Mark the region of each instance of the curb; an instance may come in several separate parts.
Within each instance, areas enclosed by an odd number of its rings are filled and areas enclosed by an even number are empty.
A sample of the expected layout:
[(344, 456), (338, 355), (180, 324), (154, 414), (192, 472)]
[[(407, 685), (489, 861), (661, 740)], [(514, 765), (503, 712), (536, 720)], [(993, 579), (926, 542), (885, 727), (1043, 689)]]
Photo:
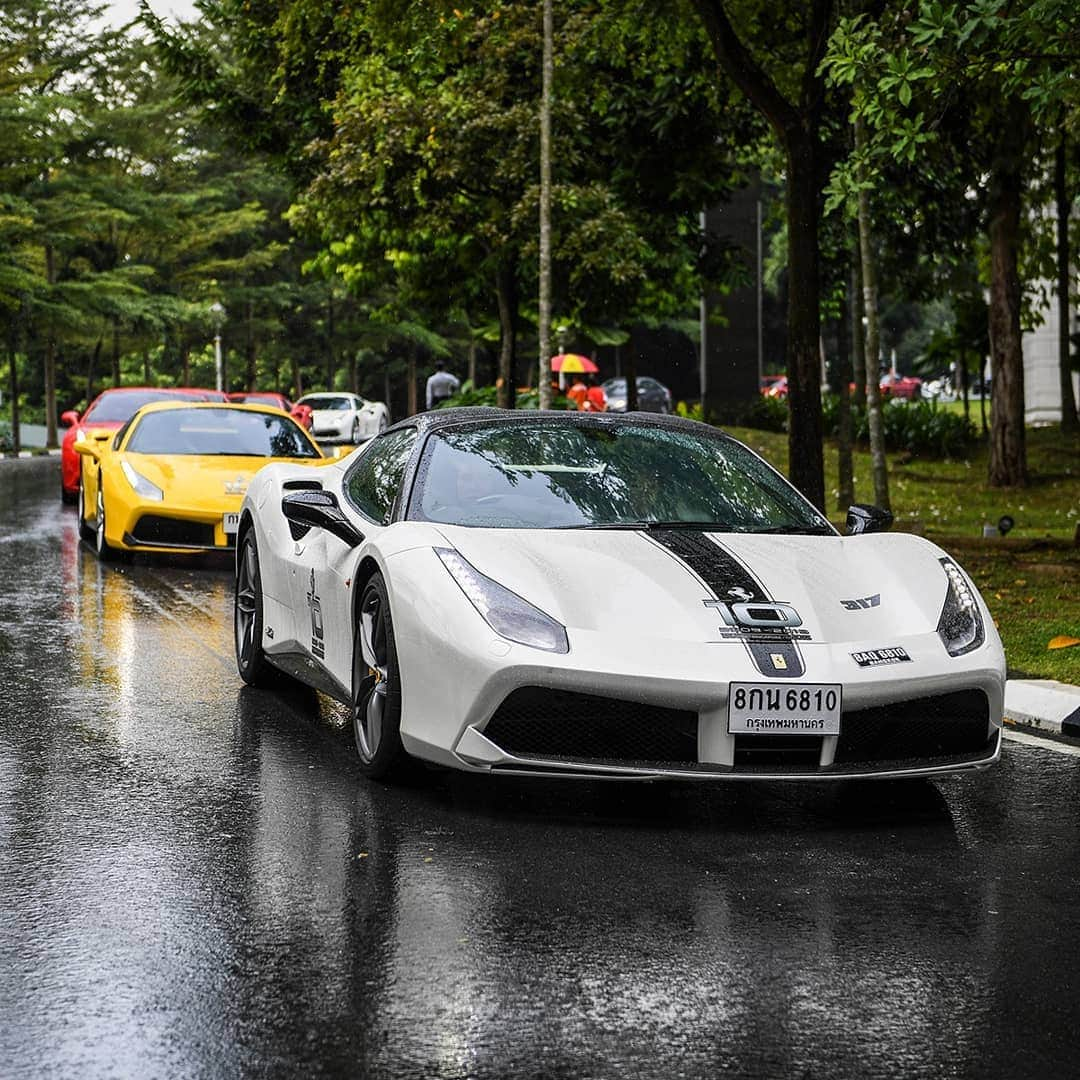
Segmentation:
[(48, 449), (38, 448), (35, 450), (21, 450), (16, 454), (12, 452), (4, 452), (0, 453), (0, 460), (18, 460), (45, 457), (56, 457), (61, 455), (61, 449)]
[(1080, 738), (1080, 687), (1049, 680), (1023, 679), (1011, 679), (1006, 682), (1005, 703), (1005, 719), (1018, 727), (1036, 730), (1055, 735)]

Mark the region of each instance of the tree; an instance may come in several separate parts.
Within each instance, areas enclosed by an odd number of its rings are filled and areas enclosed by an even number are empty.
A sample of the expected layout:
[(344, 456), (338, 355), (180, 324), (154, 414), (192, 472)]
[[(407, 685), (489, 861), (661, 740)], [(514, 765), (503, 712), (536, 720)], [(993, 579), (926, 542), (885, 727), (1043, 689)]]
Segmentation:
[(765, 20), (755, 8), (729, 0), (695, 0), (721, 68), (766, 118), (784, 152), (786, 171), (785, 192), (789, 255), (788, 348), (790, 476), (793, 482), (820, 510), (825, 508), (822, 419), (820, 390), (819, 229), (823, 175), (821, 131), (825, 87), (819, 68), (829, 36), (832, 7), (830, 0), (814, 0), (809, 4), (787, 2), (777, 5)]

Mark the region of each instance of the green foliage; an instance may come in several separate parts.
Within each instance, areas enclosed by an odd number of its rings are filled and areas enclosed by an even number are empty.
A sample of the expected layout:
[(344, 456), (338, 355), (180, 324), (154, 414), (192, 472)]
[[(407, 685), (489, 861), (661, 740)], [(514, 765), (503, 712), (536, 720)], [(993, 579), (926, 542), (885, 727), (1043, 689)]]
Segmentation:
[(10, 452), (14, 450), (14, 442), (12, 430), (10, 423), (0, 420), (0, 453)]
[[(891, 451), (905, 451), (915, 456), (931, 458), (967, 458), (979, 441), (975, 427), (961, 415), (940, 407), (930, 400), (887, 400), (883, 407), (883, 425), (886, 448)], [(786, 400), (762, 396), (740, 419), (740, 424), (760, 431), (783, 432), (787, 430), (788, 406)], [(826, 436), (835, 437), (838, 433), (839, 401), (838, 395), (828, 394), (823, 396), (823, 419)], [(869, 443), (869, 425), (865, 408), (853, 405), (852, 418), (855, 441), (864, 445)]]
[(688, 403), (680, 400), (676, 403), (675, 410), (677, 415), (683, 418), (703, 422), (705, 418), (703, 405), (699, 402)]
[[(495, 386), (475, 387), (470, 380), (465, 380), (458, 393), (440, 403), (437, 408), (466, 407), (496, 407), (497, 392)], [(515, 405), (516, 409), (535, 410), (539, 409), (539, 393), (534, 387), (518, 393)], [(573, 403), (560, 393), (554, 393), (552, 399), (551, 408), (555, 410), (565, 410), (574, 408)]]

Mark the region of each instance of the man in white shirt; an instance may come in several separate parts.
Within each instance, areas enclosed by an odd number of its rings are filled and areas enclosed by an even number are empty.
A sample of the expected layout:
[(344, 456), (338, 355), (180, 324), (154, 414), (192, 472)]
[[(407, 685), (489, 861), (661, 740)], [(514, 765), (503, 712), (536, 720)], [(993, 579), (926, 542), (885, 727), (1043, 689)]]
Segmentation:
[(444, 370), (445, 364), (440, 360), (436, 365), (436, 371), (428, 379), (426, 385), (426, 409), (431, 410), (442, 402), (456, 394), (460, 387), (460, 381), (456, 376)]

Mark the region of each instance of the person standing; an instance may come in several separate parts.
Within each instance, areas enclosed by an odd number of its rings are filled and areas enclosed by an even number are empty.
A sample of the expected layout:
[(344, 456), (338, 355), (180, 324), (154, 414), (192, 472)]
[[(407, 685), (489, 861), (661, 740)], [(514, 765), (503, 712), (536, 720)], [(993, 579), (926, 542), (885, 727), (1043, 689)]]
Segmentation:
[(588, 390), (584, 375), (581, 372), (574, 375), (574, 381), (565, 396), (574, 403), (574, 407), (579, 411), (584, 411)]
[(436, 371), (428, 379), (426, 385), (426, 409), (431, 410), (457, 393), (460, 388), (460, 380), (450, 372), (445, 371), (445, 364), (439, 360), (436, 364)]
[(607, 410), (607, 399), (605, 390), (597, 375), (589, 373), (585, 402), (578, 408), (594, 412), (603, 412)]

